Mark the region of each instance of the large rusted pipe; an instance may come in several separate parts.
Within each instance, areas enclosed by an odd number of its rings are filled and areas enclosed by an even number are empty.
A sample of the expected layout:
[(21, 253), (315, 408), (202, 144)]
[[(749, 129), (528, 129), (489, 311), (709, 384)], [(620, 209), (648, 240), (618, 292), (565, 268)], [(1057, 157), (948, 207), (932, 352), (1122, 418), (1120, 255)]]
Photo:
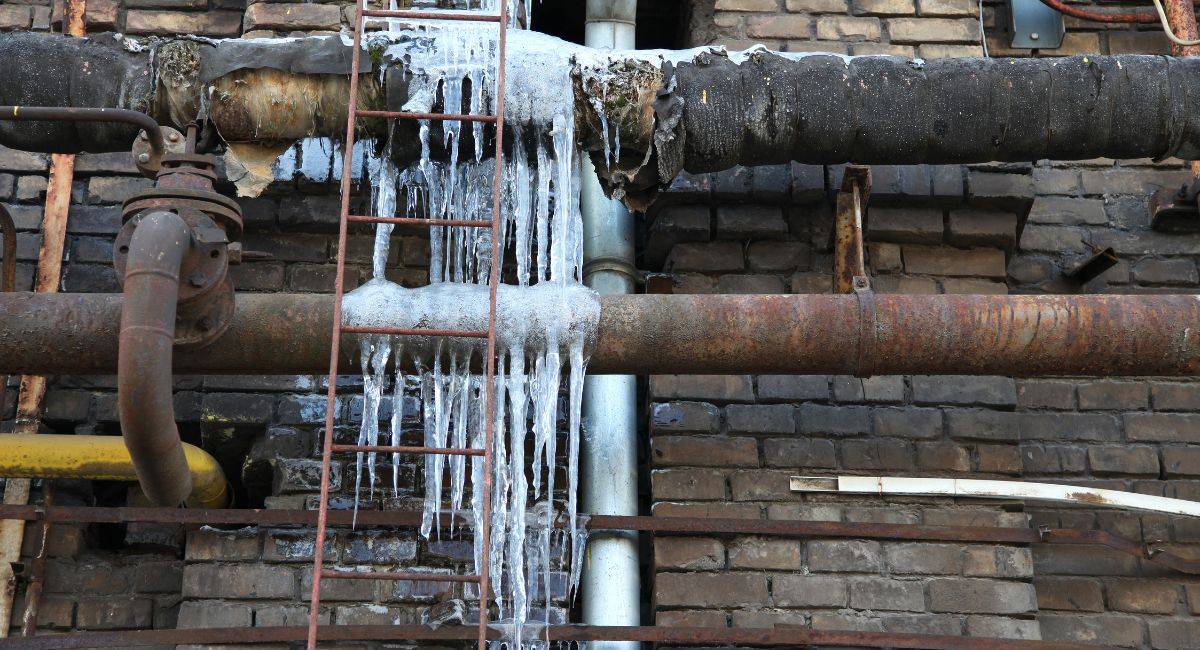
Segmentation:
[[(653, 295), (603, 296), (597, 342), (588, 371), (619, 374), (758, 373), (801, 374), (868, 373), (1121, 376), (1184, 376), (1197, 374), (1200, 364), (1200, 295), (953, 295), (917, 296), (884, 294), (868, 299), (850, 295)], [(94, 294), (41, 295), (19, 293), (0, 295), (0, 312), (6, 316), (0, 332), (0, 373), (107, 374), (114, 370), (121, 296)], [(176, 352), (176, 372), (203, 374), (309, 374), (322, 372), (328, 361), (332, 303), (329, 295), (239, 294), (233, 323), (223, 336), (201, 352)]]
[(124, 286), (124, 299), (121, 311), (117, 370), (118, 382), (118, 407), (124, 440), (143, 490), (153, 504), (163, 506), (175, 506), (185, 503), (191, 490), (191, 477), (174, 417), (172, 363), (179, 278), (182, 261), (191, 244), (190, 229), (178, 215), (168, 212), (155, 212), (145, 216), (137, 227), (130, 243)]

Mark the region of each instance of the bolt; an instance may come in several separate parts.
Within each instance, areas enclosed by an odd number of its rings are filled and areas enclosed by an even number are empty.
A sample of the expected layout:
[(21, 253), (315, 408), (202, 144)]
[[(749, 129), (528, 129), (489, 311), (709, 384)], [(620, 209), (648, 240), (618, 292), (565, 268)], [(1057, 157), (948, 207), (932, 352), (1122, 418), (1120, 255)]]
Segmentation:
[(138, 155), (138, 162), (143, 163), (148, 163), (150, 159), (150, 155), (146, 153), (142, 153)]
[(190, 275), (188, 279), (190, 286), (198, 288), (203, 286), (205, 279), (205, 275), (199, 272), (197, 272)]
[(180, 136), (177, 132), (169, 132), (168, 137), (169, 141), (173, 142), (177, 142), (178, 141)]
[(201, 331), (206, 332), (212, 329), (212, 324), (211, 320), (209, 316), (202, 316), (197, 323), (197, 328)]
[(1034, 32), (1030, 34), (1030, 39), (1033, 40), (1039, 40), (1040, 36), (1038, 32)]
[(148, 139), (148, 135), (145, 131), (141, 131), (139, 134), (139, 139), (144, 141)]

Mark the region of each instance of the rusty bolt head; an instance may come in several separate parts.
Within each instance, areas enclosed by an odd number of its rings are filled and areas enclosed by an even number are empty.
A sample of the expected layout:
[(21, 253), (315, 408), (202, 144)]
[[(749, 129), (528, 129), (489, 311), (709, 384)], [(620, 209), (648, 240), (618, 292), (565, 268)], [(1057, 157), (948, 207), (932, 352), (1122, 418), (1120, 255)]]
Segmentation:
[(150, 158), (149, 153), (142, 153), (138, 155), (138, 162), (145, 164), (149, 162)]
[(197, 322), (197, 328), (201, 331), (206, 332), (212, 330), (212, 319), (208, 316), (202, 316)]
[(188, 279), (189, 283), (192, 287), (198, 288), (203, 286), (205, 279), (205, 275), (199, 272), (197, 272), (190, 275)]
[(172, 142), (178, 142), (180, 135), (177, 131), (172, 131), (168, 133), (168, 140)]

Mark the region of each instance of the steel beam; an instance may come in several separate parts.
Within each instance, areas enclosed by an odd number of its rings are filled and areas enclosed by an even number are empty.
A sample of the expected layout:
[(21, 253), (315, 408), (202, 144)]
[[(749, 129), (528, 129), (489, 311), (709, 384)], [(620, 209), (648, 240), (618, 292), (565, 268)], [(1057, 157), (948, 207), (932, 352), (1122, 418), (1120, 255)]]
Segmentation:
[[(1200, 364), (1200, 297), (1193, 295), (877, 295), (868, 307), (853, 295), (635, 295), (602, 297), (599, 329), (588, 372), (599, 374), (686, 374), (763, 373), (786, 374), (992, 374), (1014, 376), (1191, 376)], [(121, 299), (117, 294), (0, 294), (0, 373), (105, 374), (115, 372)], [(332, 316), (332, 297), (323, 294), (244, 294), (237, 297), (236, 314), (228, 331), (209, 347), (195, 351), (176, 351), (175, 374), (319, 374), (328, 360), (330, 342), (324, 331)]]

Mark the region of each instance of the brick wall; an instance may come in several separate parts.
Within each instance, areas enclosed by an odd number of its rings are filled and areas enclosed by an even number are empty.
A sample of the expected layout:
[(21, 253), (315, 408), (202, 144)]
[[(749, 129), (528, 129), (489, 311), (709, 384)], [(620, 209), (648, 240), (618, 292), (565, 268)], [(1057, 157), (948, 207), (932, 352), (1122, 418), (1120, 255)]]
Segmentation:
[[(646, 384), (646, 511), (656, 514), (965, 525), (1099, 527), (1194, 555), (1199, 530), (1191, 521), (1148, 515), (1017, 503), (799, 495), (788, 490), (788, 475), (843, 473), (1015, 478), (1072, 482), (1196, 499), (1200, 383), (1177, 379), (1101, 380), (952, 377), (735, 376), (731, 377), (651, 377)], [(647, 607), (659, 624), (758, 626), (776, 625), (1107, 642), (1130, 647), (1188, 647), (1199, 629), (1200, 583), (1129, 556), (1095, 548), (666, 536), (653, 540)], [(1187, 175), (1179, 161), (1097, 161), (966, 166), (877, 166), (867, 227), (869, 263), (877, 291), (908, 293), (1195, 292), (1200, 236), (1163, 235), (1148, 229), (1147, 194)], [(305, 612), (312, 531), (252, 529), (233, 531), (94, 527), (56, 529), (41, 626), (54, 630), (299, 624)], [(682, 177), (647, 216), (640, 268), (671, 275), (676, 293), (801, 293), (830, 291), (832, 195), (842, 176), (838, 167), (790, 165)], [(175, 404), (184, 437), (213, 451), (238, 484), (239, 504), (281, 508), (312, 507), (319, 465), (315, 453), (325, 402), (319, 377), (179, 377)], [(692, 43), (763, 44), (780, 49), (932, 57), (980, 54), (977, 4), (951, 0), (699, 0), (692, 15)], [(246, 247), (273, 255), (233, 268), (239, 291), (330, 291), (337, 201), (327, 153), (308, 146), (294, 153), (294, 171), (258, 199), (246, 201)], [(337, 30), (347, 6), (332, 4), (91, 0), (88, 29), (218, 36), (293, 34)], [(123, 154), (78, 158), (63, 286), (66, 291), (116, 291), (110, 256), (123, 198), (144, 184)], [(340, 565), (465, 572), (470, 552), (459, 537), (424, 545), (409, 533), (365, 530), (334, 535), (327, 552)], [(336, 623), (415, 621), (431, 601), (468, 594), (433, 582), (413, 585), (357, 581), (328, 588), (325, 615)], [(19, 222), (19, 287), (31, 287), (46, 179), (46, 157), (0, 150), (0, 196)], [(46, 399), (46, 424), (59, 432), (117, 433), (113, 378), (55, 378)], [(1039, 54), (1161, 52), (1166, 40), (1155, 30), (1102, 29), (1070, 19), (1063, 49)], [(394, 244), (388, 274), (410, 286), (425, 283), (428, 244), (418, 236)], [(1083, 288), (1067, 283), (1062, 273), (1087, 257), (1089, 244), (1116, 249), (1122, 263)], [(56, 15), (48, 5), (2, 0), (0, 29), (47, 29)], [(987, 2), (983, 22), (991, 54), (1033, 54), (1006, 50), (1005, 5)], [(364, 229), (350, 237), (350, 284), (367, 276), (372, 236)], [(336, 414), (342, 435), (353, 435), (362, 410), (349, 377)], [(417, 466), (402, 467), (402, 495), (369, 502), (366, 507), (415, 507)], [(125, 504), (124, 488), (94, 486), (71, 493), (79, 503)], [(337, 464), (335, 507), (348, 507), (354, 468)], [(407, 436), (419, 436), (416, 404), (405, 401)], [(0, 418), (12, 417), (13, 390)]]

